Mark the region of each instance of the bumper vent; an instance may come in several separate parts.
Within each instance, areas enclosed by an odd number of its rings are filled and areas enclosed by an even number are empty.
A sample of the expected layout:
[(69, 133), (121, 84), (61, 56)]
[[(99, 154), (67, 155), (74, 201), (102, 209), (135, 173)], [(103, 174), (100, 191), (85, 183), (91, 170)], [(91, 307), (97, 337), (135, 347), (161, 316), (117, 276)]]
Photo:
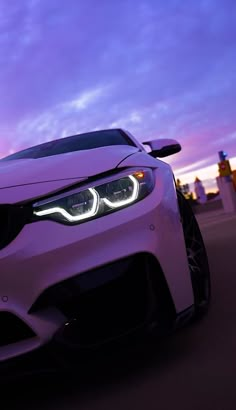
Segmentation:
[(7, 246), (11, 242), (15, 239), (26, 223), (29, 215), (29, 209), (23, 206), (11, 205), (0, 205), (0, 250)]
[(116, 338), (139, 327), (144, 323), (155, 318), (159, 324), (172, 322), (176, 314), (175, 309), (170, 293), (160, 266), (155, 257), (146, 253), (139, 253), (76, 276), (54, 285), (43, 292), (34, 303), (28, 313), (32, 314), (52, 306), (60, 310), (67, 318), (66, 324), (59, 332), (59, 340), (64, 340), (63, 344), (73, 345), (88, 346), (100, 344), (107, 340)]

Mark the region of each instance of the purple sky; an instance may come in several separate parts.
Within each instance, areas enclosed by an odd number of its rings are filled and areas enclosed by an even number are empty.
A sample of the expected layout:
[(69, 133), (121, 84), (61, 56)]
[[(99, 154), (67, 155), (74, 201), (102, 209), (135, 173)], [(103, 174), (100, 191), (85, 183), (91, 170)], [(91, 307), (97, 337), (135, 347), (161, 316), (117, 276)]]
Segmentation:
[(129, 130), (141, 140), (164, 136), (178, 139), (183, 147), (182, 153), (173, 157), (172, 164), (175, 170), (194, 171), (217, 162), (219, 149), (225, 149), (231, 158), (236, 156), (236, 0), (77, 0), (0, 0), (0, 89), (1, 93), (0, 108), (0, 156), (25, 147), (63, 136), (95, 129), (121, 126)]

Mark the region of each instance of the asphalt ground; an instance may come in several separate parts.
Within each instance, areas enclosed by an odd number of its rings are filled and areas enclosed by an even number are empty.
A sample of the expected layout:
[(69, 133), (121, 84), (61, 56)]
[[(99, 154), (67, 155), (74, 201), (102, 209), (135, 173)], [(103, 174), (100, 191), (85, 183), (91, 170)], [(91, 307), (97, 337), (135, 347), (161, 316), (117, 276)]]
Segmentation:
[(1, 385), (1, 409), (84, 409), (104, 410), (127, 409), (148, 409), (215, 410), (236, 410), (236, 404), (236, 219), (236, 215), (225, 215), (222, 210), (197, 215), (207, 247), (212, 279), (212, 301), (208, 315), (198, 322), (181, 330), (163, 342), (158, 343), (154, 340), (149, 340), (131, 348), (123, 349), (117, 353), (103, 354), (84, 367), (68, 375), (52, 374), (37, 376), (21, 376)]

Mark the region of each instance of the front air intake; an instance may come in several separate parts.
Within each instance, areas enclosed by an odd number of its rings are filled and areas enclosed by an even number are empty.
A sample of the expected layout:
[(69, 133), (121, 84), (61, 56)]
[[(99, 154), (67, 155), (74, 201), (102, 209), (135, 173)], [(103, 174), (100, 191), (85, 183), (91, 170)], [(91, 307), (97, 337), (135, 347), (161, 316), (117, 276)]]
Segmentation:
[(27, 326), (23, 321), (11, 313), (7, 312), (3, 311), (5, 312), (0, 312), (0, 347), (19, 342), (36, 336), (32, 329)]
[(0, 205), (0, 250), (7, 246), (11, 242), (15, 239), (24, 226), (27, 220), (27, 217), (29, 213), (29, 209), (23, 206), (17, 205)]

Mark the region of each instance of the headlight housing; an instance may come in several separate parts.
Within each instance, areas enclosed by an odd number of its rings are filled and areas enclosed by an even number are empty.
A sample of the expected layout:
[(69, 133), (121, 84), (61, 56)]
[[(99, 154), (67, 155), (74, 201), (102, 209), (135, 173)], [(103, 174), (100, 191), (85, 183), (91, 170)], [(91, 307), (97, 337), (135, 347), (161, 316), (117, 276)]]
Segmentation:
[(133, 170), (119, 174), (119, 176), (107, 178), (102, 184), (95, 184), (88, 186), (84, 186), (39, 202), (33, 204), (33, 214), (36, 219), (51, 219), (61, 223), (76, 224), (95, 218), (131, 205), (147, 196), (153, 190), (154, 184), (154, 176), (151, 169)]

